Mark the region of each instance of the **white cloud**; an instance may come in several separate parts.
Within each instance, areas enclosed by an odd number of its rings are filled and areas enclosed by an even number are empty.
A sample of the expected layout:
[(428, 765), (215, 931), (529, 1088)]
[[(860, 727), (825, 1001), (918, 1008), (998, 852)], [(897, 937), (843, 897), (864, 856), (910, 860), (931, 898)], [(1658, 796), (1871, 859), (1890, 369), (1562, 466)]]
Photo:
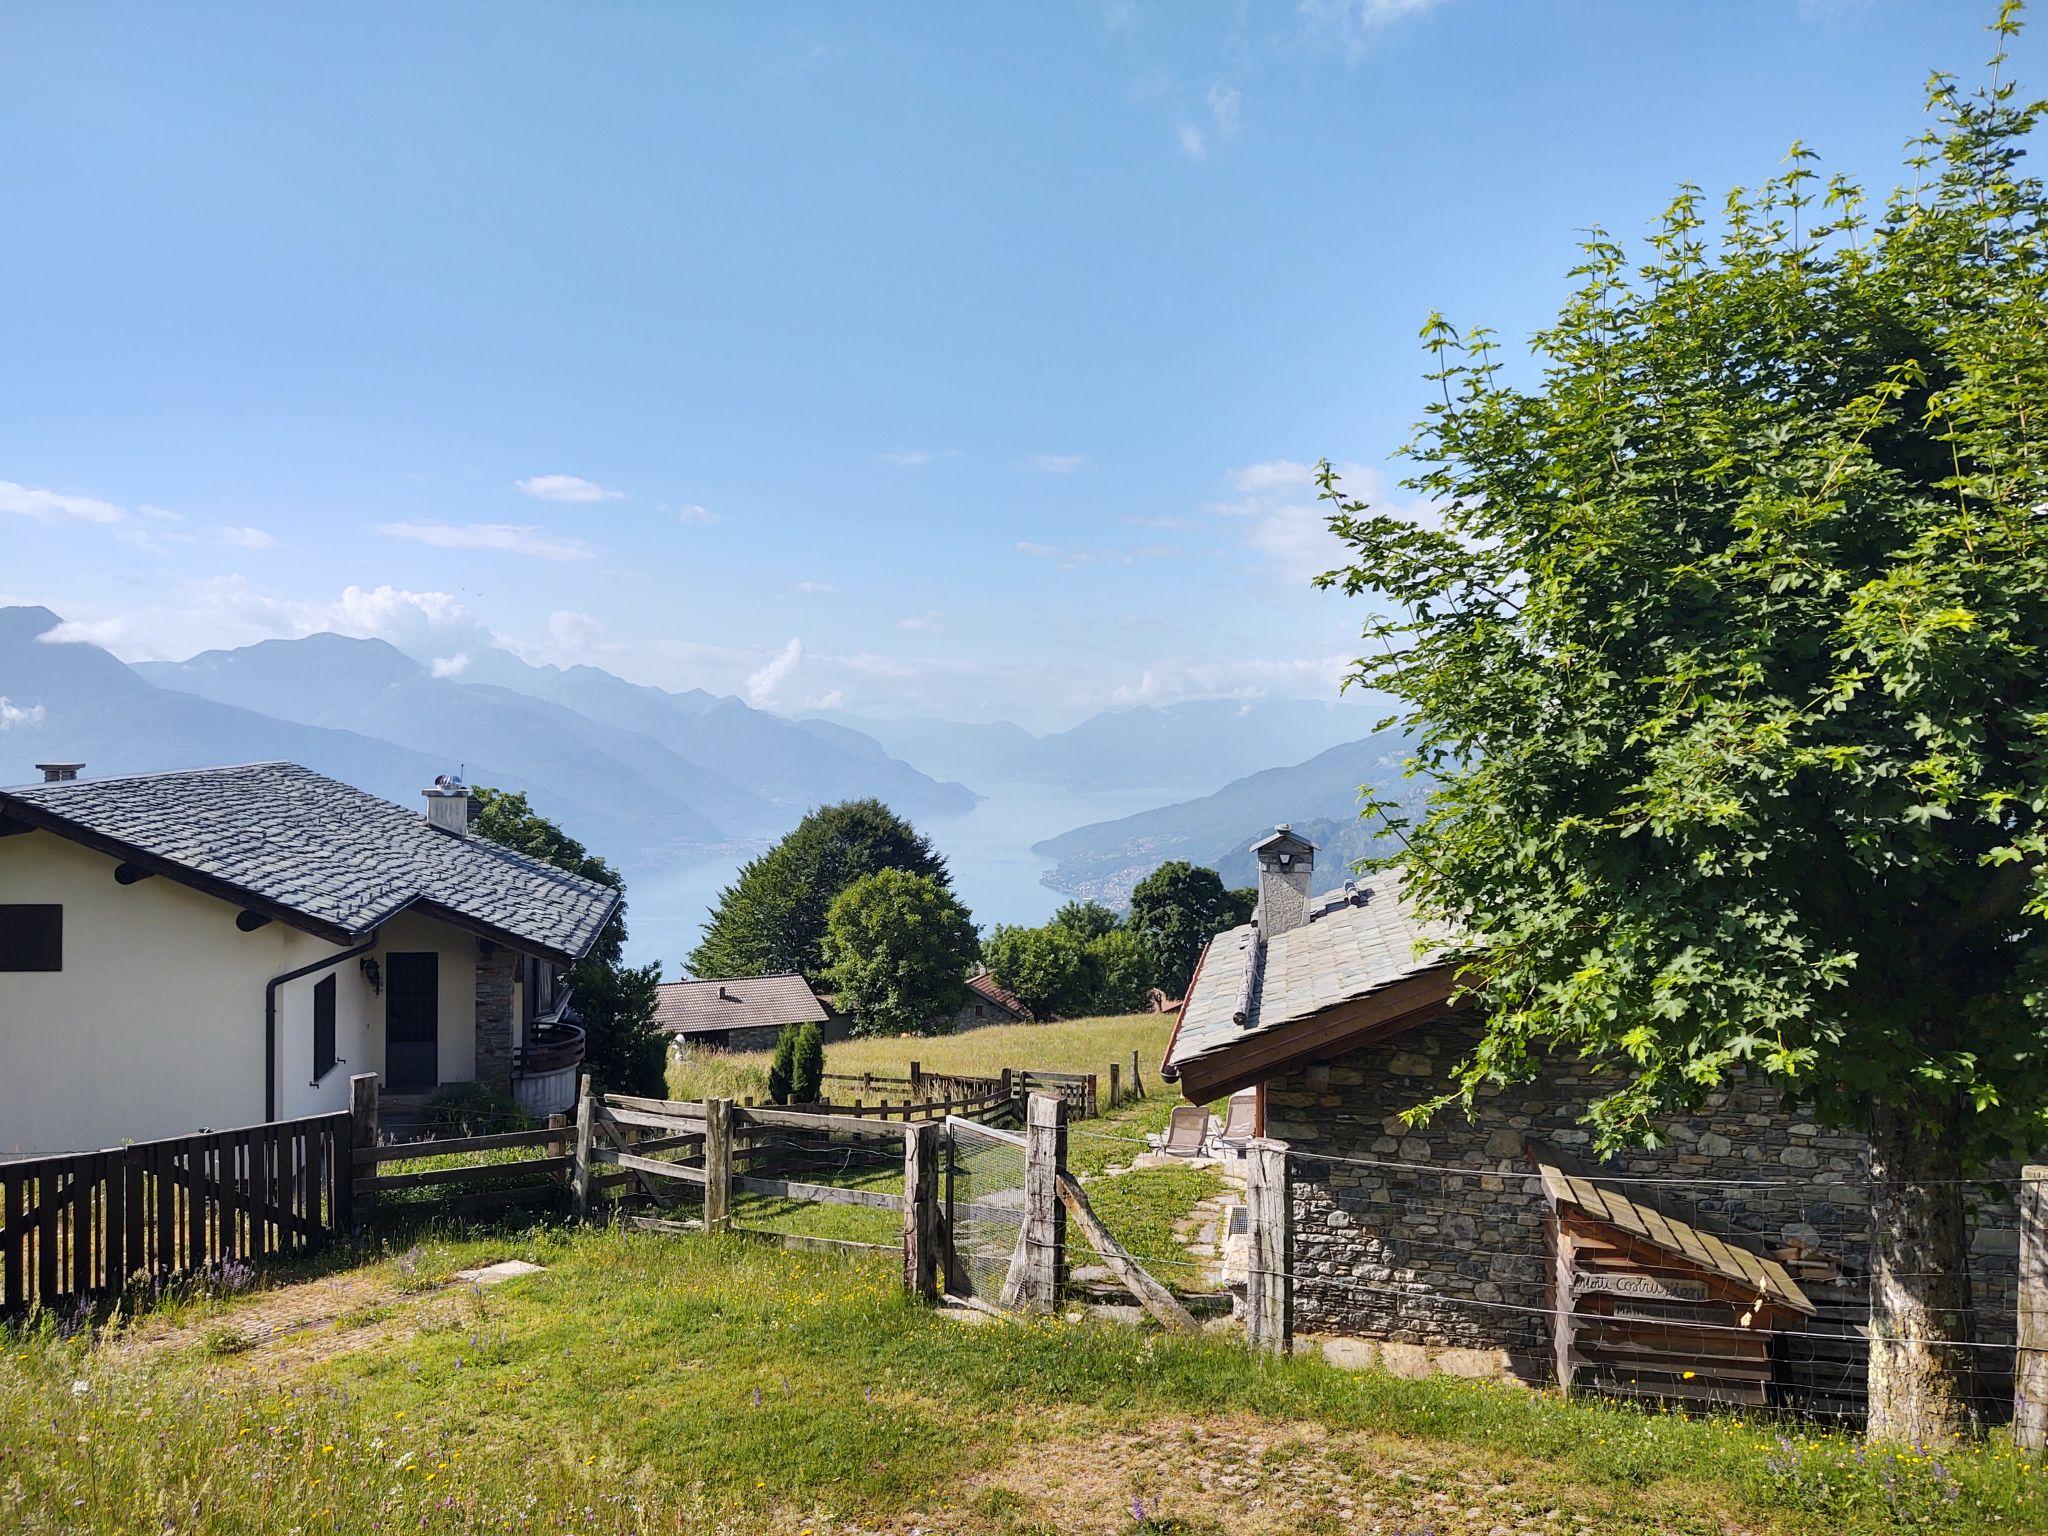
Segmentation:
[(803, 658), (803, 646), (799, 637), (791, 637), (782, 648), (763, 665), (748, 676), (746, 686), (748, 701), (758, 707), (765, 707), (773, 703), (778, 692), (796, 670)]
[(1061, 553), (1058, 546), (1020, 539), (1015, 546), (1017, 552), (1028, 556), (1044, 558), (1056, 557)]
[(1221, 661), (1192, 658), (1161, 658), (1144, 667), (1136, 681), (1116, 688), (1109, 698), (1115, 704), (1167, 703), (1189, 698), (1238, 698), (1248, 700), (1269, 697), (1332, 696), (1354, 662), (1348, 652), (1308, 658), (1234, 658)]
[(470, 664), (470, 656), (465, 652), (459, 652), (449, 656), (430, 659), (429, 669), (433, 677), (441, 679), (450, 679), (459, 676)]
[(113, 615), (89, 614), (59, 624), (38, 639), (54, 643), (73, 641), (102, 645), (124, 660), (183, 659), (205, 649), (238, 647), (273, 638), (292, 638), (323, 631), (384, 640), (417, 654), (438, 654), (501, 643), (459, 600), (447, 593), (410, 591), (385, 585), (370, 589), (349, 585), (333, 600), (282, 599), (257, 590), (239, 576), (221, 576), (191, 582), (170, 590), (158, 604)]
[(715, 515), (702, 505), (693, 503), (676, 506), (675, 512), (679, 521), (685, 524), (707, 525), (715, 521)]
[(1362, 56), (1377, 36), (1392, 25), (1433, 9), (1444, 0), (1300, 0), (1297, 11), (1302, 20), (1302, 37), (1312, 44), (1340, 49), (1354, 60)]
[(45, 717), (45, 708), (40, 704), (18, 706), (5, 696), (0, 694), (0, 730), (27, 728), (40, 725)]
[(246, 526), (221, 525), (212, 530), (216, 542), (232, 547), (248, 550), (266, 550), (274, 548), (277, 542), (273, 535), (264, 530)]
[(813, 710), (828, 710), (840, 708), (846, 700), (842, 690), (833, 689), (804, 701), (801, 707)]
[(1221, 142), (1235, 137), (1241, 124), (1241, 98), (1239, 92), (1218, 82), (1212, 86), (1207, 97), (1216, 138)]
[(159, 521), (181, 523), (185, 521), (184, 516), (178, 512), (153, 505), (149, 503), (143, 503), (138, 509), (144, 517)]
[(64, 519), (97, 523), (112, 523), (122, 521), (126, 514), (120, 507), (95, 497), (61, 493), (0, 479), (0, 511), (48, 522)]
[(898, 629), (908, 631), (930, 631), (942, 628), (946, 616), (944, 611), (933, 609), (920, 614), (899, 619), (895, 624)]
[(1120, 517), (1119, 521), (1129, 526), (1144, 527), (1163, 530), (1174, 530), (1185, 529), (1188, 525), (1188, 519), (1179, 516), (1163, 515), (1155, 516), (1131, 514)]
[(580, 540), (555, 538), (530, 525), (421, 523), (402, 522), (378, 525), (378, 533), (442, 548), (500, 551), (556, 561), (579, 561), (593, 558), (593, 551)]
[(836, 589), (834, 584), (825, 581), (805, 579), (797, 583), (798, 590), (807, 594), (822, 594), (833, 593)]
[[(1206, 504), (1207, 511), (1242, 521), (1242, 541), (1267, 556), (1271, 568), (1284, 586), (1300, 591), (1317, 575), (1344, 565), (1351, 551), (1327, 526), (1333, 507), (1319, 498), (1315, 466), (1301, 461), (1274, 458), (1230, 471), (1228, 479), (1239, 498)], [(1348, 462), (1335, 466), (1340, 485), (1348, 499), (1364, 500), (1374, 508), (1429, 526), (1435, 524), (1434, 512), (1423, 502), (1402, 502), (1384, 473), (1371, 466)]]
[(909, 449), (889, 452), (883, 452), (876, 455), (882, 461), (901, 467), (919, 467), (929, 464), (936, 456), (932, 451), (921, 449)]
[(1087, 455), (1035, 453), (1026, 461), (1029, 467), (1040, 472), (1054, 474), (1071, 474), (1085, 467), (1089, 463)]
[(626, 493), (609, 488), (578, 476), (562, 474), (547, 474), (514, 481), (516, 488), (534, 499), (566, 503), (591, 503), (626, 499)]
[(1188, 121), (1181, 121), (1177, 126), (1176, 132), (1180, 147), (1189, 158), (1198, 161), (1206, 160), (1208, 153), (1207, 139), (1201, 128)]
[(1020, 540), (1015, 547), (1019, 553), (1035, 558), (1055, 560), (1060, 571), (1074, 571), (1090, 565), (1106, 563), (1128, 567), (1143, 561), (1170, 558), (1179, 553), (1175, 546), (1162, 544), (1122, 547), (1107, 547), (1075, 549)]
[(549, 639), (560, 652), (573, 656), (585, 654), (596, 648), (603, 629), (600, 621), (590, 614), (572, 610), (556, 610), (550, 614), (547, 625)]

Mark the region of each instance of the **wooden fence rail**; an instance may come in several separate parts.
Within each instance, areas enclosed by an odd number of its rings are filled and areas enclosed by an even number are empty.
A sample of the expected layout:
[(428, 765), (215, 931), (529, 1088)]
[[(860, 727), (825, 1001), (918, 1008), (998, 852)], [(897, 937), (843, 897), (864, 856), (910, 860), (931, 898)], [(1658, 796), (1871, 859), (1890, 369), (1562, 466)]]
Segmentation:
[(351, 1116), (336, 1113), (106, 1149), (0, 1164), (0, 1308), (9, 1312), (77, 1306), (122, 1290), (139, 1277), (158, 1282), (309, 1251), (352, 1224)]

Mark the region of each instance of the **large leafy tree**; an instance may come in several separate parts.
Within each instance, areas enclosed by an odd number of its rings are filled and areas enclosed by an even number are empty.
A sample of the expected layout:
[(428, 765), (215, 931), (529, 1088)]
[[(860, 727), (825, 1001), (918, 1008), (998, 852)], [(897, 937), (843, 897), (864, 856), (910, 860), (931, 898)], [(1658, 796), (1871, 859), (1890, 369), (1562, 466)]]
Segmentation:
[(1036, 1019), (1048, 1019), (1086, 1004), (1092, 992), (1088, 942), (1072, 927), (1056, 921), (1037, 927), (998, 924), (983, 941), (981, 954), (996, 982), (1023, 1002)]
[(838, 895), (859, 878), (883, 869), (899, 869), (950, 885), (945, 863), (922, 834), (878, 800), (868, 799), (816, 808), (771, 849), (743, 866), (733, 884), (722, 892), (705, 934), (688, 962), (692, 974), (701, 977), (761, 975), (795, 971), (816, 982), (825, 966), (823, 947), (828, 911)]
[(887, 867), (848, 885), (831, 904), (824, 943), (825, 979), (835, 990), (837, 1008), (854, 1016), (856, 1034), (925, 1033), (946, 1029), (966, 996), (965, 980), (978, 949), (972, 920), (944, 882), (935, 876)]
[(1855, 185), (1820, 178), (1803, 148), (1775, 180), (1729, 197), (1714, 227), (1697, 191), (1683, 188), (1635, 258), (1596, 232), (1557, 322), (1535, 338), (1541, 375), (1506, 369), (1491, 337), (1432, 319), (1424, 332), (1440, 393), (1409, 450), (1436, 526), (1373, 512), (1324, 477), (1354, 563), (1322, 580), (1380, 599), (1355, 680), (1399, 699), (1437, 785), (1423, 820), (1402, 830), (1409, 892), (1470, 935), (1462, 976), (1488, 1019), (1459, 1087), (1526, 1078), (1546, 1051), (1585, 1053), (1617, 1068), (1616, 1086), (1589, 1114), (1600, 1144), (1655, 1140), (1660, 1122), (1738, 1074), (1762, 1074), (1827, 1121), (1868, 1135), (1873, 1185), (1872, 1433), (1934, 1440), (1966, 1424), (1971, 1360), (1963, 1181), (2040, 1140), (2048, 1094), (2044, 811), (2048, 785), (2048, 442), (2036, 443), (2048, 397), (2048, 200), (2019, 163), (2041, 109), (1994, 72), (1979, 94), (1933, 82), (1937, 127), (1912, 154), (1912, 182), (1871, 218)]
[[(663, 1094), (667, 1041), (653, 1025), (660, 972), (659, 962), (640, 967), (627, 966), (622, 958), (627, 932), (623, 899), (588, 954), (569, 973), (575, 1013), (587, 1033), (586, 1060), (594, 1080), (604, 1088), (619, 1092), (656, 1095)], [(532, 809), (525, 794), (479, 787), (471, 792), (481, 805), (471, 832), (623, 892), (625, 882), (607, 862)]]
[(1249, 920), (1256, 904), (1255, 890), (1226, 890), (1216, 870), (1177, 860), (1165, 862), (1133, 887), (1128, 923), (1129, 930), (1149, 943), (1158, 961), (1161, 986), (1175, 997), (1183, 994), (1190, 981), (1194, 966), (1211, 935)]

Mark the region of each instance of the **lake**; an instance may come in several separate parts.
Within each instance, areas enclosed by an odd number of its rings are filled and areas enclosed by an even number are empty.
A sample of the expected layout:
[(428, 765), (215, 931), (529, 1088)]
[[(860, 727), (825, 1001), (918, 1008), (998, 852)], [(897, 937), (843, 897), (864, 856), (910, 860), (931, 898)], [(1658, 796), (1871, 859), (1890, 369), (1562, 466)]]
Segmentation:
[[(985, 798), (971, 811), (959, 817), (925, 819), (918, 824), (948, 861), (955, 891), (984, 930), (997, 923), (1043, 923), (1066, 898), (1039, 882), (1053, 862), (1030, 853), (1030, 844), (1087, 823), (1118, 818), (1184, 798), (1188, 792), (1147, 788), (1078, 791), (1051, 784), (976, 785)], [(628, 878), (628, 961), (637, 965), (659, 960), (665, 980), (680, 974), (682, 960), (693, 950), (720, 891), (730, 884), (745, 856), (720, 856)]]

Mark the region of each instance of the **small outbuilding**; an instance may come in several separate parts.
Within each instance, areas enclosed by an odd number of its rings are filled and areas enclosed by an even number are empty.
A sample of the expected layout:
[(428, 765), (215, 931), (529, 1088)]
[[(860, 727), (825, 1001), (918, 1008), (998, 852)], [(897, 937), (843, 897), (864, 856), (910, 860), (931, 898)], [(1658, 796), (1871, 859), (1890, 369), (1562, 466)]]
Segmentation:
[(832, 1015), (800, 973), (782, 973), (764, 976), (715, 978), (664, 983), (659, 986), (654, 1024), (677, 1043), (711, 1049), (750, 1051), (772, 1049), (783, 1027), (814, 1022), (823, 1028), (831, 1023)]

